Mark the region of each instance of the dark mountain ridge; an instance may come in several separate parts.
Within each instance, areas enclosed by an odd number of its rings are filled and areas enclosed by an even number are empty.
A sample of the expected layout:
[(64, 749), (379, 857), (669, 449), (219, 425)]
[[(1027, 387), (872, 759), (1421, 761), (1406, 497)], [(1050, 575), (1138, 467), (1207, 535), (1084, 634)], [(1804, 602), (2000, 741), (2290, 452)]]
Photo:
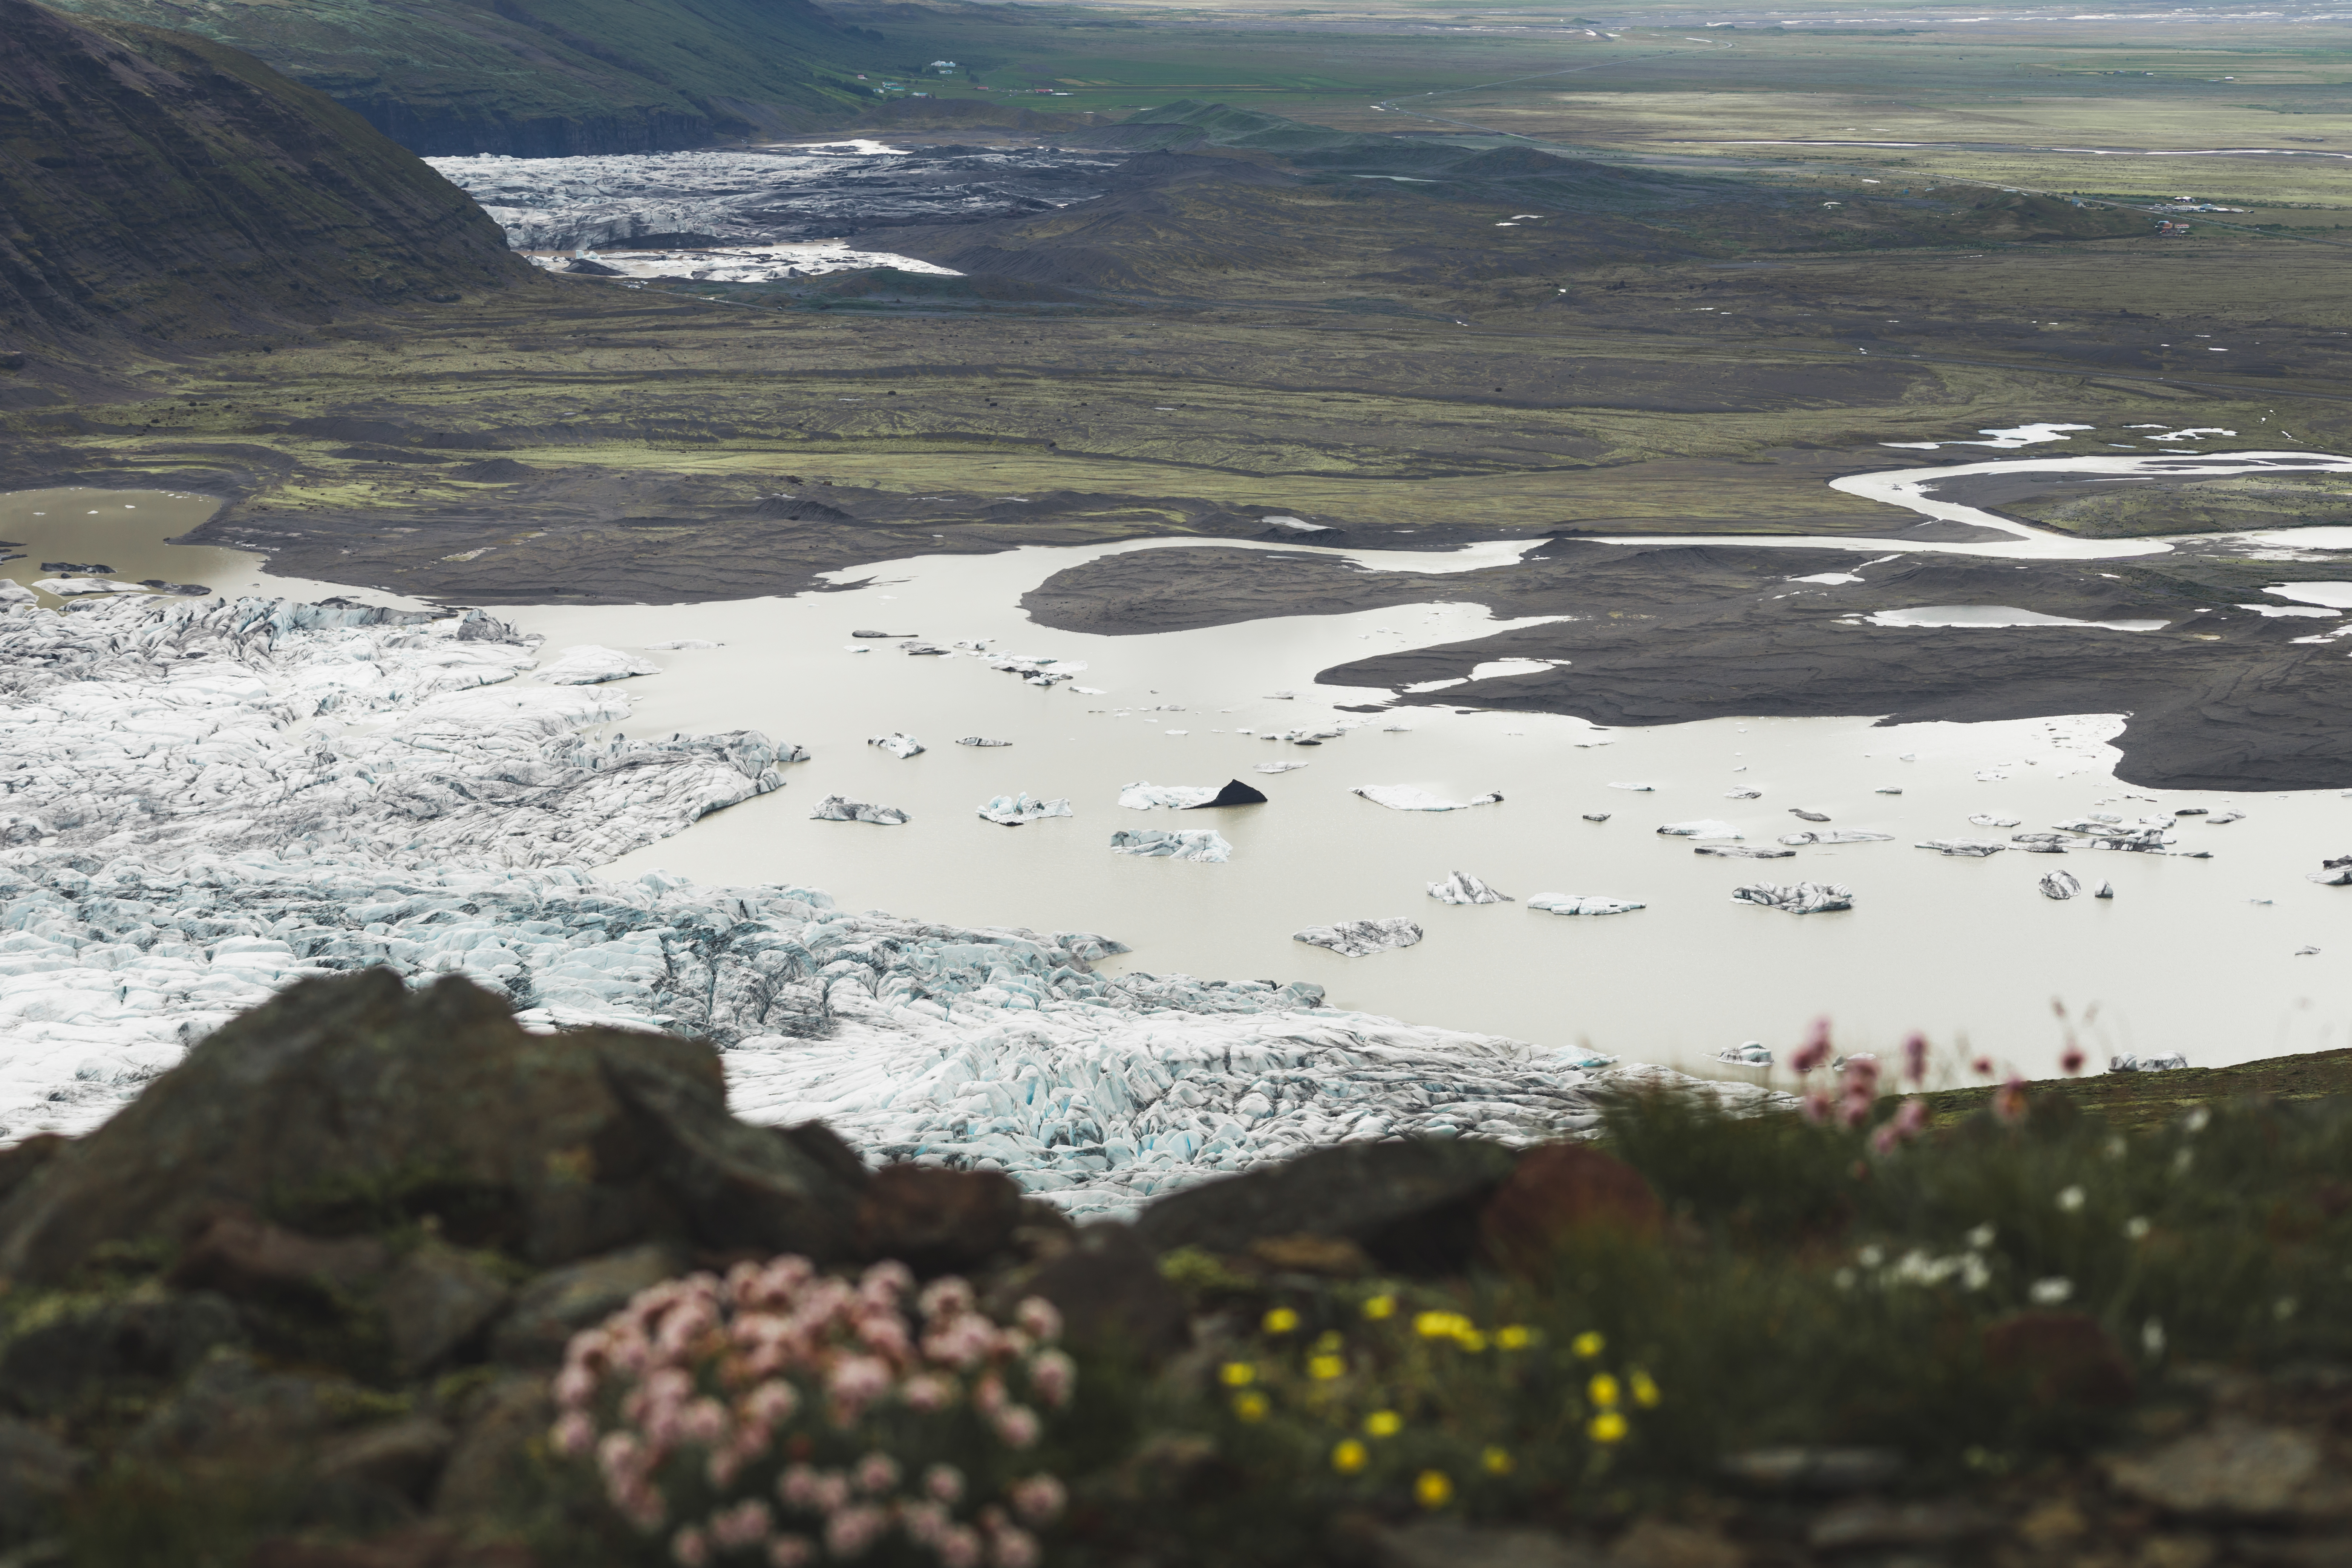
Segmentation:
[(351, 303), (430, 303), (487, 289), (532, 286), (535, 273), (507, 250), (500, 232), (466, 194), (347, 110), (232, 49), (193, 36), (117, 23), (84, 24), (21, 0), (0, 0), (0, 347), (102, 333), (193, 342), (322, 320)]

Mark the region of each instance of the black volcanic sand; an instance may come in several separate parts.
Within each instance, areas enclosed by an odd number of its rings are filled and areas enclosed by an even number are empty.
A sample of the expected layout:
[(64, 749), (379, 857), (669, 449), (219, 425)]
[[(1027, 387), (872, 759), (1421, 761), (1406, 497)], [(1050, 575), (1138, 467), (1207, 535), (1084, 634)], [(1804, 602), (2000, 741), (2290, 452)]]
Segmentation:
[[(1114, 554), (1057, 574), (1022, 601), (1041, 624), (1104, 634), (1182, 630), (1280, 615), (1335, 614), (1441, 600), (1486, 604), (1499, 617), (1577, 617), (1444, 647), (1381, 655), (1322, 670), (1320, 680), (1391, 689), (1466, 677), (1478, 663), (1506, 658), (1568, 660), (1567, 666), (1398, 697), (1400, 703), (1566, 713), (1609, 725), (1651, 725), (1723, 717), (1878, 715), (1890, 721), (2007, 720), (2078, 712), (2127, 712), (2119, 777), (2147, 787), (2285, 789), (2352, 785), (2352, 665), (2344, 644), (2295, 643), (2336, 623), (2312, 617), (2266, 617), (2238, 608), (2284, 574), (2277, 563), (2182, 553), (2126, 561), (2035, 563), (1906, 554), (1860, 569), (1860, 584), (1791, 582), (1803, 574), (1857, 572), (1854, 553), (1777, 548), (1628, 546), (1558, 541), (1519, 564), (1450, 574), (1365, 571), (1331, 553), (1188, 548)], [(1889, 609), (1945, 605), (2006, 605), (2082, 620), (2166, 619), (2165, 631), (2139, 633), (2067, 627), (1895, 628), (1850, 624), (1850, 617)]]

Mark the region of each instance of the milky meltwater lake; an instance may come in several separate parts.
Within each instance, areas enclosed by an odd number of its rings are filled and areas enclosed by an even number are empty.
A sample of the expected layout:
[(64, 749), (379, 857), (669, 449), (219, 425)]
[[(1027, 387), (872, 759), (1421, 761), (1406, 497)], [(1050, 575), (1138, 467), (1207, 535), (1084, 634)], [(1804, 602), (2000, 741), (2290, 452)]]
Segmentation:
[[(1053, 573), (1111, 552), (1196, 546), (1151, 542), (891, 562), (834, 574), (833, 591), (696, 605), (502, 608), (496, 613), (546, 638), (542, 662), (579, 643), (644, 652), (661, 673), (628, 680), (631, 735), (753, 728), (811, 751), (784, 790), (736, 806), (603, 868), (616, 879), (659, 868), (712, 885), (793, 882), (826, 889), (844, 905), (948, 921), (1103, 931), (1135, 949), (1108, 968), (1323, 984), (1334, 1005), (1732, 1076), (1715, 1053), (1748, 1039), (1783, 1049), (1824, 1014), (1847, 1048), (1887, 1048), (1911, 1028), (2038, 1075), (2054, 1071), (2069, 1020), (2093, 1058), (2178, 1051), (2205, 1066), (2352, 1044), (2352, 891), (2306, 881), (2322, 858), (2352, 851), (2352, 798), (2340, 792), (2142, 791), (2114, 780), (2118, 715), (1877, 727), (1870, 719), (1748, 720), (1607, 731), (1565, 717), (1415, 708), (1342, 714), (1389, 692), (1316, 685), (1315, 672), (1380, 650), (1451, 643), (1514, 626), (1475, 605), (1431, 605), (1125, 637), (1041, 629), (1016, 605)], [(2009, 838), (1970, 815), (2018, 819), (2024, 832), (2100, 811), (2129, 821), (2185, 807), (2246, 814), (2226, 826), (2182, 818), (2174, 847), (2211, 858), (2102, 852), (1953, 858), (1913, 847), (1923, 838)], [(1718, 860), (1656, 827), (1716, 818), (1758, 845), (1808, 827), (1798, 807), (1892, 841), (1803, 848), (1790, 860)], [(865, 628), (1085, 664), (1074, 682), (1039, 689), (965, 652), (924, 658), (849, 634)], [(1349, 960), (1290, 939), (1303, 926), (1400, 915), (1426, 928), (1419, 946)], [(1139, 859), (1109, 852), (1114, 829), (1214, 827), (1234, 846), (1225, 865)], [(1118, 806), (1125, 784), (1219, 784), (1236, 777), (1264, 790), (1266, 805), (1182, 813)], [(1743, 882), (1841, 882), (1852, 910), (1795, 917), (1731, 900)], [(1446, 813), (1394, 812), (1349, 793), (1364, 784), (1409, 784), (1456, 801), (1499, 790), (1501, 803)], [(1076, 815), (1005, 828), (974, 815), (992, 795), (1068, 797)], [(1514, 543), (1454, 555), (1344, 552), (1373, 570), (1497, 563), (1517, 554)], [(1547, 891), (1637, 900), (1648, 907), (1614, 917), (1558, 917), (1526, 905)], [(1423, 889), (1456, 868), (1487, 879), (1520, 902), (1441, 906)], [(903, 827), (810, 820), (832, 794), (908, 811)], [(1242, 732), (1323, 728), (1358, 726), (1314, 748)], [(2084, 896), (2053, 902), (2036, 883), (2058, 868), (2082, 879)], [(866, 742), (906, 731), (929, 749), (903, 761)], [(81, 510), (149, 503), (140, 493), (53, 490), (87, 498)], [(10, 497), (0, 537), (26, 539), (22, 503)], [(160, 544), (150, 576), (189, 575)], [(2011, 636), (2002, 626), (1951, 626), (1953, 638)], [(719, 648), (652, 649), (678, 638), (720, 642)], [(953, 744), (968, 735), (1012, 742), (986, 750)], [(1268, 776), (1258, 763), (1308, 764)]]

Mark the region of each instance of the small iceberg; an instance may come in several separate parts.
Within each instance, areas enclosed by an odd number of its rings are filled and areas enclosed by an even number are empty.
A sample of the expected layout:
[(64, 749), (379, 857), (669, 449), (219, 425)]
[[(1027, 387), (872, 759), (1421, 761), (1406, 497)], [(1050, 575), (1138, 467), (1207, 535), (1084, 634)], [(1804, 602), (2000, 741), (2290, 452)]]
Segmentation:
[(1934, 839), (1918, 843), (1916, 847), (1934, 850), (1948, 857), (1985, 858), (2006, 849), (2011, 846), (1995, 842), (1971, 839)]
[(1369, 920), (1311, 927), (1294, 933), (1293, 940), (1330, 950), (1344, 956), (1364, 956), (1377, 952), (1412, 946), (1423, 941), (1423, 931), (1416, 922), (1401, 918), (1383, 920)]
[(1456, 870), (1444, 880), (1427, 884), (1428, 896), (1444, 903), (1454, 905), (1488, 904), (1515, 900), (1475, 876)]
[(2131, 1055), (2111, 1058), (2109, 1068), (2110, 1072), (2143, 1072), (2186, 1069), (2189, 1065), (2184, 1054), (2177, 1053), (2143, 1056)]
[(1582, 814), (1582, 820), (1598, 824), (1605, 823), (1611, 819), (1613, 814), (1603, 812)]
[(1002, 825), (1017, 826), (1047, 817), (1071, 817), (1075, 814), (1067, 798), (1044, 800), (1034, 798), (1024, 793), (1016, 795), (998, 795), (978, 809), (976, 814), (984, 819)]
[(1717, 1053), (1715, 1060), (1740, 1065), (1768, 1067), (1773, 1065), (1774, 1057), (1771, 1051), (1758, 1041), (1748, 1041), (1737, 1046), (1728, 1047)]
[(1744, 836), (1732, 825), (1713, 819), (1703, 819), (1688, 822), (1664, 825), (1654, 830), (1659, 836), (1717, 839), (1738, 839)]
[(659, 673), (659, 667), (636, 656), (608, 647), (590, 645), (564, 648), (555, 660), (534, 672), (533, 679), (543, 684), (571, 686), (597, 684), (638, 676)]
[(1894, 839), (1894, 835), (1859, 830), (1832, 830), (1828, 832), (1808, 831), (1780, 836), (1779, 839), (1780, 844), (1792, 847), (1824, 846), (1890, 841)]
[(2092, 896), (2096, 900), (2112, 900), (2116, 895), (2111, 883), (2103, 881)]
[(1546, 891), (1533, 896), (1528, 901), (1528, 909), (1566, 916), (1618, 914), (1641, 910), (1646, 907), (1643, 902), (1601, 897)]
[(882, 826), (904, 826), (909, 819), (908, 814), (898, 808), (851, 801), (838, 795), (825, 797), (810, 815), (812, 820), (868, 823)]
[(2082, 884), (2078, 879), (2063, 868), (2046, 874), (2039, 879), (2039, 889), (2043, 897), (2055, 900), (2071, 900), (2082, 892)]
[(926, 751), (926, 747), (914, 738), (902, 732), (893, 732), (886, 735), (870, 737), (867, 743), (902, 760), (908, 759)]
[(1254, 771), (1265, 774), (1277, 774), (1310, 766), (1311, 763), (1292, 761), (1261, 763), (1254, 765)]
[(1503, 798), (1500, 792), (1491, 792), (1465, 802), (1446, 800), (1410, 785), (1369, 785), (1354, 787), (1350, 793), (1391, 809), (1408, 811), (1445, 812), (1500, 802)]
[(955, 743), (961, 746), (982, 748), (1010, 746), (1013, 742), (1008, 741), (974, 736), (960, 738)]
[(1738, 787), (1726, 792), (1725, 798), (1738, 800), (1750, 800), (1762, 798), (1762, 791), (1750, 787)]
[(1610, 784), (1608, 787), (1637, 793), (1654, 793), (1656, 787), (1653, 784), (1621, 782)]
[(1790, 814), (1803, 821), (1820, 824), (1827, 823), (1832, 819), (1826, 814), (1801, 808), (1790, 808)]
[(1206, 863), (1224, 863), (1230, 860), (1231, 845), (1213, 830), (1171, 832), (1155, 829), (1118, 829), (1112, 834), (1109, 846), (1113, 852), (1139, 857), (1170, 858)]
[(1157, 785), (1142, 781), (1123, 785), (1117, 804), (1129, 809), (1148, 810), (1161, 806), (1178, 809), (1200, 809), (1267, 803), (1267, 796), (1236, 778), (1221, 786)]
[(1734, 889), (1731, 899), (1795, 914), (1804, 914), (1852, 910), (1853, 895), (1851, 889), (1841, 885), (1802, 882), (1790, 885), (1768, 884), (1748, 884)]
[(1796, 852), (1794, 848), (1757, 847), (1741, 844), (1702, 844), (1695, 847), (1694, 854), (1733, 858), (1751, 858), (1755, 859), (1793, 858)]
[(2352, 854), (2323, 861), (2319, 870), (2306, 874), (2306, 880), (2326, 886), (2352, 886)]
[(1987, 813), (1971, 814), (1968, 820), (1974, 826), (1991, 828), (2013, 828), (2021, 826), (2021, 819), (2001, 816)]
[(648, 651), (670, 651), (716, 648), (726, 645), (715, 641), (693, 638), (682, 638), (647, 645)]

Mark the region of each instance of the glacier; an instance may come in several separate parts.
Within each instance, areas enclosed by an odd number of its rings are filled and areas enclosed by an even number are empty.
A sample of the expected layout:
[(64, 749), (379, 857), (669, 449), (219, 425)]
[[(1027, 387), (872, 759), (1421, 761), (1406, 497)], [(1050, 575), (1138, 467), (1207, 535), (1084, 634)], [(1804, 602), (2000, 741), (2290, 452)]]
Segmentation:
[[(721, 1052), (736, 1111), (762, 1123), (825, 1120), (869, 1157), (999, 1170), (1071, 1212), (1117, 1214), (1163, 1190), (1331, 1142), (1407, 1135), (1474, 1136), (1520, 1143), (1589, 1131), (1612, 1083), (1698, 1081), (1514, 1040), (1331, 1009), (1318, 985), (1097, 971), (1123, 947), (1097, 933), (948, 925), (840, 908), (812, 888), (701, 888), (659, 872), (608, 882), (592, 868), (680, 831), (701, 816), (778, 789), (804, 750), (751, 731), (632, 741), (610, 729), (630, 712), (625, 686), (537, 682), (539, 643), (480, 611), (400, 611), (343, 603), (92, 595), (45, 610), (21, 591), (0, 595), (0, 1142), (90, 1130), (214, 1028), (297, 979), (382, 964), (413, 983), (461, 974), (509, 998), (528, 1027), (615, 1025), (708, 1037)], [(1121, 837), (1224, 853), (1217, 835), (1139, 830)], [(1706, 1086), (1735, 1107), (1772, 1099), (1750, 1085)]]

